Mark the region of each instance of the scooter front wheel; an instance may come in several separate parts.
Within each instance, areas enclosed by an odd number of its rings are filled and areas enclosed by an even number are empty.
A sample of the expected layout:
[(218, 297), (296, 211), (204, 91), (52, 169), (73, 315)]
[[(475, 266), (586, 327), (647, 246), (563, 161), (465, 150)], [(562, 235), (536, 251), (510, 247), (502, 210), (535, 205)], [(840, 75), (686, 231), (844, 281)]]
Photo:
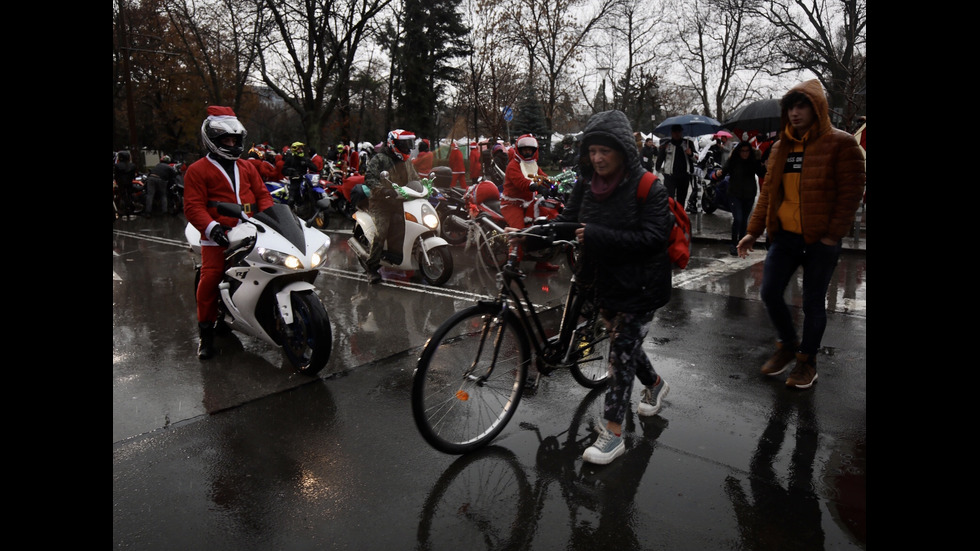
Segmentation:
[(276, 322), (281, 346), (286, 357), (298, 372), (308, 375), (312, 375), (320, 371), (328, 362), (332, 348), (332, 332), (328, 315), (321, 301), (313, 291), (291, 292), (291, 302), (293, 313), (293, 323), (286, 325), (280, 317)]
[[(424, 252), (420, 249), (417, 255), (417, 262), (419, 266), (419, 270), (424, 281), (432, 285), (438, 286), (444, 284), (450, 277), (454, 268), (452, 255), (448, 246), (439, 246)], [(425, 263), (427, 255), (429, 262)]]

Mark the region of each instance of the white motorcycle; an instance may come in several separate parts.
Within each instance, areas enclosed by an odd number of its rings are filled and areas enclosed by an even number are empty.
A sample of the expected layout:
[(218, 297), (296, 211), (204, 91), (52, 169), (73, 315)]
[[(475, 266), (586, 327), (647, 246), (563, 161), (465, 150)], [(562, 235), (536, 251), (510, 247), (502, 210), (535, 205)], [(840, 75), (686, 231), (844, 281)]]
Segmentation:
[[(382, 181), (391, 185), (402, 201), (404, 213), (404, 234), (399, 253), (384, 251), (380, 265), (420, 274), (422, 279), (432, 285), (443, 285), (450, 277), (453, 270), (453, 258), (447, 241), (440, 236), (440, 221), (435, 209), (427, 199), (432, 192), (432, 182), (427, 179), (412, 181), (403, 187), (391, 182), (387, 170), (381, 173)], [(355, 224), (352, 237), (347, 241), (362, 265), (366, 268), (366, 261), (369, 257), (373, 240), (377, 234), (375, 223), (368, 211), (359, 208), (354, 214)]]
[[(250, 218), (243, 214), (241, 205), (233, 203), (217, 203), (217, 209), (221, 214), (238, 218), (242, 221), (226, 233), (230, 243), (225, 252), (226, 267), (219, 289), (219, 318), (231, 328), (281, 348), (286, 357), (298, 372), (309, 375), (315, 374), (327, 364), (332, 350), (332, 332), (327, 312), (315, 291), (314, 281), (318, 274), (317, 268), (324, 263), (330, 242), (328, 236), (304, 223), (284, 204), (276, 204)], [(189, 222), (185, 229), (185, 236), (195, 254), (199, 255), (201, 235)], [(200, 276), (200, 266), (196, 266), (195, 290)]]

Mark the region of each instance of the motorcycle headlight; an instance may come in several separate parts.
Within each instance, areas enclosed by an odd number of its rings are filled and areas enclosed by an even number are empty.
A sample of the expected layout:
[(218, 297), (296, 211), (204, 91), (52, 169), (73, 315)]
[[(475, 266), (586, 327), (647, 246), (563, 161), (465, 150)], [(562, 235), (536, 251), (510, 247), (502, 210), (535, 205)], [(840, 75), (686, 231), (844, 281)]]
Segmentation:
[(312, 254), (311, 258), (312, 268), (318, 267), (326, 258), (327, 251), (329, 244), (329, 239), (325, 244), (320, 247)]
[(426, 203), (422, 205), (422, 223), (430, 229), (434, 230), (438, 228), (439, 224), (439, 218), (436, 212), (432, 206)]
[(291, 269), (304, 269), (302, 262), (297, 257), (271, 249), (259, 248), (256, 253), (265, 261), (271, 264), (282, 266)]

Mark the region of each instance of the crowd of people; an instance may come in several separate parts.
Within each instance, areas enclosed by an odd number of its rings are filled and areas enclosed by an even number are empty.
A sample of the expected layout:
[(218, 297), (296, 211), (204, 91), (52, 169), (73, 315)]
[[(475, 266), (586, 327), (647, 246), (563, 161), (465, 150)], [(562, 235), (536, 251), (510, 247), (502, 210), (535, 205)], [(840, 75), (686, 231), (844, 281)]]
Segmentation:
[[(642, 418), (658, 414), (670, 389), (641, 347), (656, 311), (671, 299), (672, 265), (666, 253), (673, 221), (667, 198), (684, 203), (695, 164), (695, 144), (677, 128), (658, 146), (646, 140), (639, 144), (626, 114), (612, 109), (591, 116), (579, 140), (563, 142), (558, 165), (577, 169), (579, 178), (557, 220), (581, 224), (574, 232), (582, 253), (576, 268), (577, 284), (592, 292), (611, 337), (609, 368), (612, 377), (604, 402), (604, 425), (582, 459), (603, 465), (626, 453), (622, 430), (635, 379), (643, 385), (637, 411)], [(760, 292), (776, 336), (773, 354), (760, 368), (762, 375), (773, 377), (793, 366), (784, 384), (793, 389), (809, 389), (818, 380), (816, 358), (827, 323), (826, 296), (844, 238), (850, 230), (863, 195), (866, 177), (865, 154), (853, 135), (831, 126), (827, 99), (819, 81), (811, 80), (791, 88), (781, 100), (783, 128), (764, 151), (745, 139), (735, 144), (718, 138), (711, 148), (721, 168), (716, 177), (729, 177), (731, 183), (734, 253), (745, 258), (764, 231), (769, 237)], [(200, 134), (209, 153), (185, 169), (184, 214), (201, 235), (201, 275), (196, 294), (200, 360), (215, 356), (214, 333), (219, 332), (216, 299), (227, 239), (226, 232), (240, 221), (218, 215), (214, 201), (239, 202), (250, 216), (273, 205), (264, 180), (288, 177), (302, 171), (323, 171), (326, 165), (314, 150), (296, 141), (277, 154), (264, 145), (243, 151), (247, 132), (229, 107), (209, 106)], [(326, 159), (343, 170), (362, 172), (371, 194), (370, 209), (379, 230), (365, 267), (372, 284), (382, 280), (379, 271), (385, 237), (398, 230), (395, 213), (398, 199), (392, 187), (380, 179), (384, 171), (392, 182), (403, 184), (432, 169), (430, 143), (407, 130), (395, 129), (369, 153), (341, 144)], [(522, 135), (511, 144), (500, 141), (470, 142), (468, 172), (458, 147), (449, 147), (453, 185), (464, 186), (486, 178), (499, 187), (509, 233), (517, 232), (528, 224), (524, 208), (535, 190), (535, 175), (545, 175), (539, 166), (539, 143), (533, 135)], [(803, 270), (803, 317), (800, 331), (785, 301), (785, 291), (798, 268)], [(125, 151), (114, 164), (114, 179), (123, 183), (134, 180), (135, 166)], [(652, 169), (662, 174), (644, 198), (638, 194), (639, 181)], [(157, 165), (150, 173), (162, 182), (173, 176), (173, 172)], [(510, 244), (519, 251), (523, 241), (515, 236)]]

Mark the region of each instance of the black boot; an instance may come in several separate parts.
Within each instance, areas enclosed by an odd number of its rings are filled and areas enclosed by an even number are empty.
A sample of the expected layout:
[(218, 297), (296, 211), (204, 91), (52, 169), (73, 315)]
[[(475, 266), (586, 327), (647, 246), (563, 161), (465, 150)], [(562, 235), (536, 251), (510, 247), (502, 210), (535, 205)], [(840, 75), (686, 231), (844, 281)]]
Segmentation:
[(204, 360), (209, 359), (216, 355), (217, 352), (214, 345), (214, 322), (199, 322), (199, 326), (200, 342), (198, 350), (199, 359)]

